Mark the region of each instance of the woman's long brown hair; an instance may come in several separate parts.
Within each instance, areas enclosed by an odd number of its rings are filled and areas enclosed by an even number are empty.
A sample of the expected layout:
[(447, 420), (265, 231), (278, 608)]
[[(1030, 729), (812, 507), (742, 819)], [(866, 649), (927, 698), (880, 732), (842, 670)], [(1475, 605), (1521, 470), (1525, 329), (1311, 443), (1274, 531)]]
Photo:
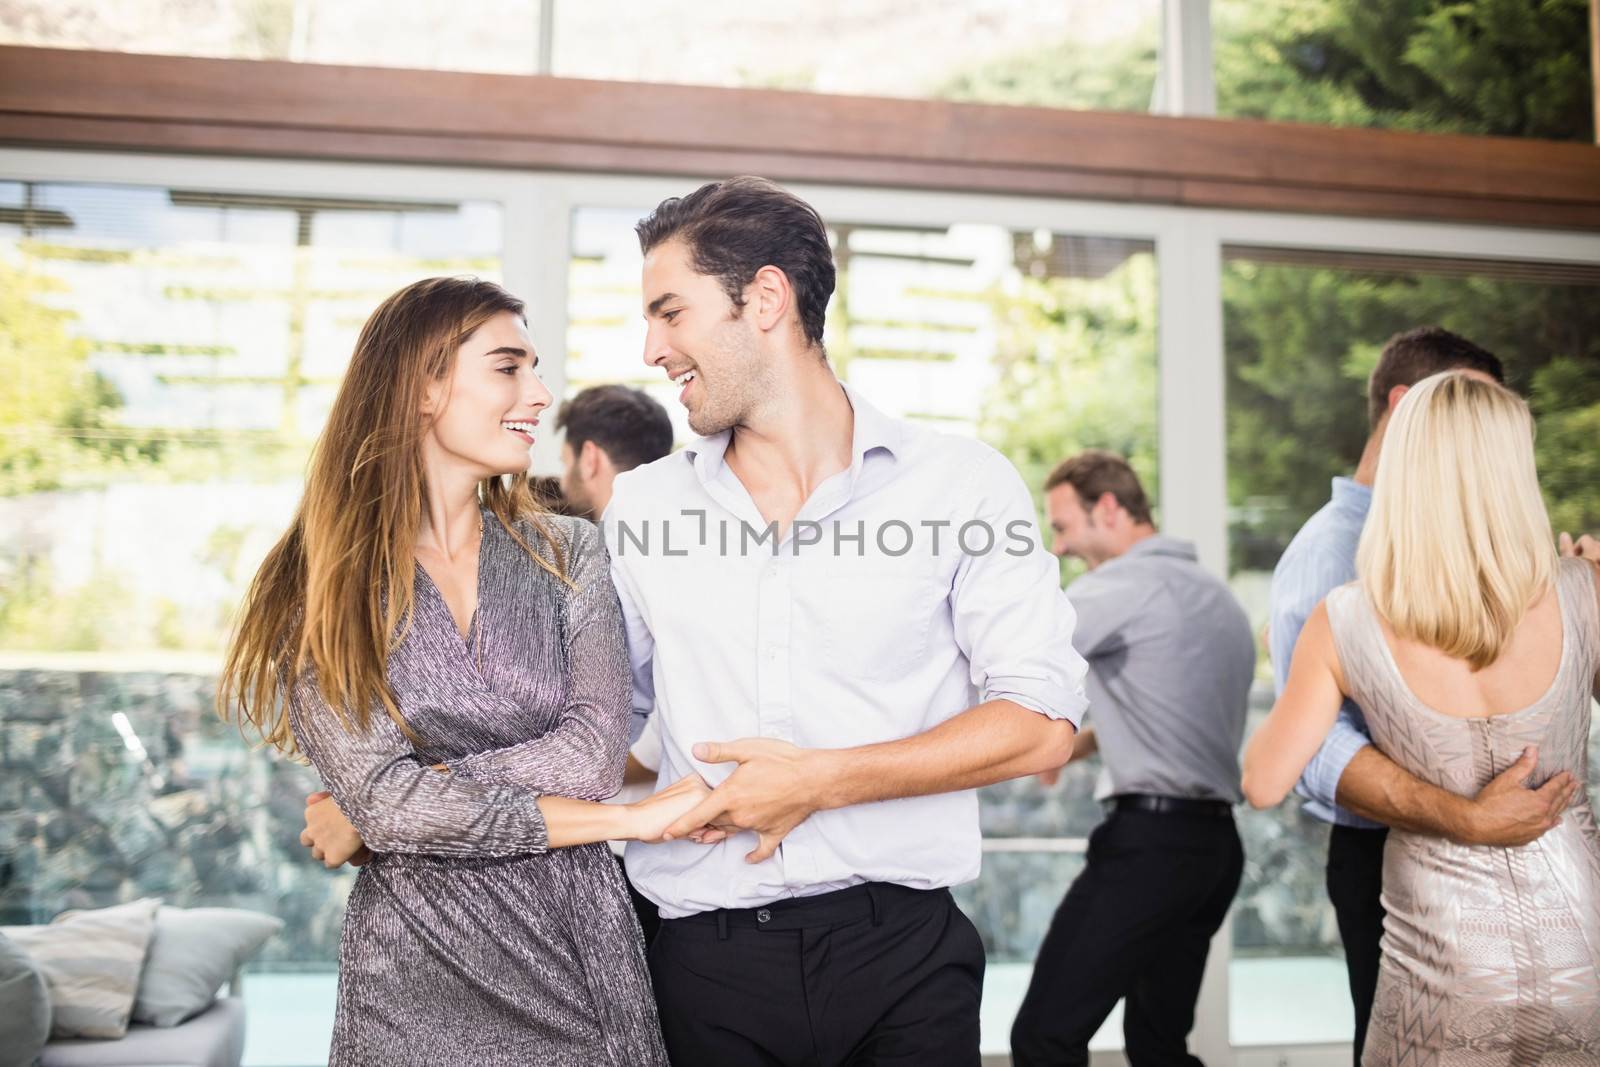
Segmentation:
[[(291, 526), (265, 558), (243, 601), (219, 685), (217, 707), (223, 718), (253, 725), (265, 742), (292, 756), (298, 749), (286, 715), (288, 691), (309, 667), (323, 696), (347, 728), (366, 730), (377, 702), (408, 737), (416, 740), (386, 680), (387, 657), (403, 638), (411, 617), (416, 535), (426, 502), (422, 443), (431, 423), (421, 414), (428, 385), (451, 375), (460, 346), (483, 324), (502, 311), (524, 316), (524, 304), (496, 284), (471, 278), (432, 278), (415, 283), (386, 298), (365, 323), (324, 429), (311, 455), (305, 491)], [(525, 474), (481, 481), (479, 497), (538, 566), (567, 583), (565, 553), (541, 518)], [(512, 524), (527, 519), (552, 550), (553, 562), (534, 550)]]

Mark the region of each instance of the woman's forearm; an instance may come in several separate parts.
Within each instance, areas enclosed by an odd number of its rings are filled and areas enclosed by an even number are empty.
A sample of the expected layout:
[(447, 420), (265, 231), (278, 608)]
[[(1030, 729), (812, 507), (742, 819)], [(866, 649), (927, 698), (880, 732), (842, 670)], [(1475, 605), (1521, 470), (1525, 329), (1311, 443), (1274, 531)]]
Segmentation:
[(625, 840), (631, 837), (630, 808), (625, 805), (600, 803), (588, 800), (548, 795), (542, 795), (537, 802), (545, 821), (550, 849), (563, 848), (611, 840)]
[(533, 792), (599, 801), (614, 796), (623, 783), (624, 763), (627, 757), (627, 711), (619, 714), (593, 717), (570, 710), (556, 728), (533, 740), (506, 747), (479, 752), (446, 762), (443, 766), (468, 779), (489, 784), (506, 785)]

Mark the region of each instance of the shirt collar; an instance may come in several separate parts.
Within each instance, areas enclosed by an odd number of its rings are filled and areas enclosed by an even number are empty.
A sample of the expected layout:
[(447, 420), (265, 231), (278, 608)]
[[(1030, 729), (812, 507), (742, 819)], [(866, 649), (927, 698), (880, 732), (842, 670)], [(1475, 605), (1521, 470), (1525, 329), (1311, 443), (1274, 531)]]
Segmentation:
[(1373, 491), (1372, 487), (1360, 484), (1351, 478), (1343, 476), (1332, 478), (1331, 493), (1331, 500), (1335, 507), (1364, 517), (1370, 509)]
[[(839, 382), (853, 410), (853, 429), (851, 451), (851, 466), (852, 482), (859, 473), (867, 454), (881, 448), (892, 456), (897, 456), (903, 444), (903, 432), (897, 421), (886, 416), (846, 383)], [(691, 460), (701, 483), (708, 483), (718, 477), (724, 464), (724, 457), (733, 432), (730, 428), (717, 434), (698, 438), (684, 447), (683, 451)]]
[(858, 471), (866, 455), (880, 448), (896, 458), (903, 444), (902, 429), (898, 421), (888, 417), (847, 384), (840, 382), (853, 410), (852, 469)]
[(1139, 555), (1160, 555), (1177, 557), (1197, 562), (1197, 550), (1192, 542), (1160, 534), (1155, 534), (1136, 543), (1123, 554), (1123, 558)]

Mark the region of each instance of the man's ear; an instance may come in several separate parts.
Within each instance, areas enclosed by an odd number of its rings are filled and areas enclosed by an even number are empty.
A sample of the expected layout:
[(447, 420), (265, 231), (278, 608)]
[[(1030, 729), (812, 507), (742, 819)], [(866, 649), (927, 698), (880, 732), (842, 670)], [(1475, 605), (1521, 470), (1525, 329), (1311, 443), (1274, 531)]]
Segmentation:
[(760, 268), (746, 290), (746, 306), (751, 310), (755, 323), (760, 330), (769, 331), (779, 323), (793, 304), (793, 292), (788, 278), (781, 269), (770, 265)]
[(578, 468), (585, 482), (593, 481), (600, 469), (603, 463), (608, 462), (608, 458), (603, 451), (593, 439), (584, 441), (578, 456)]
[(1389, 390), (1387, 401), (1387, 410), (1392, 413), (1397, 407), (1401, 400), (1409, 390), (1410, 387), (1406, 385), (1396, 385)]

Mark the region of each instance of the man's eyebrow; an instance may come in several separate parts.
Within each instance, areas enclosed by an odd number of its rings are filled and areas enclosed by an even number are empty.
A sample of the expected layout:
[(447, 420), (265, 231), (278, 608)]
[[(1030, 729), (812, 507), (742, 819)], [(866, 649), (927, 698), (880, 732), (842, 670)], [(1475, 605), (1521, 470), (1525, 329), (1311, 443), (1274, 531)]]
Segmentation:
[(647, 310), (648, 314), (652, 316), (659, 314), (662, 308), (668, 303), (680, 299), (677, 293), (668, 292), (658, 297), (649, 304)]

